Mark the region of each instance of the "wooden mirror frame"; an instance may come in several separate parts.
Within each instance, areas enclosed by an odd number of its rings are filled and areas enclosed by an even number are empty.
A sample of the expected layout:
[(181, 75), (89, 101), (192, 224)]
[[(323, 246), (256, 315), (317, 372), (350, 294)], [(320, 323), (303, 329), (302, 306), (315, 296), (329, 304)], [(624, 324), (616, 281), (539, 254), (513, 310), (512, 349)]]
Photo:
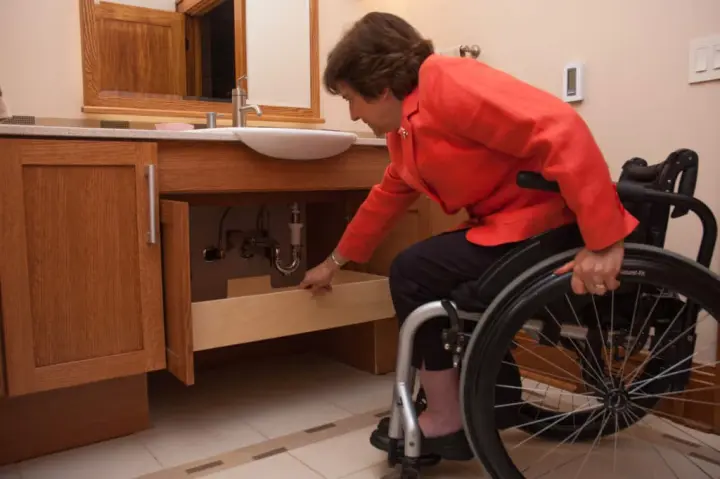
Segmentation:
[[(86, 113), (143, 116), (202, 118), (209, 112), (217, 112), (219, 119), (232, 119), (232, 103), (191, 100), (176, 98), (136, 98), (119, 95), (115, 92), (101, 91), (99, 87), (100, 63), (100, 46), (96, 31), (96, 7), (95, 0), (79, 0), (83, 75), (83, 89), (84, 103), (82, 111)], [(320, 113), (319, 28), (318, 0), (309, 0), (310, 42), (310, 108), (260, 105), (264, 114), (259, 117), (253, 113), (248, 114), (248, 120), (256, 121), (306, 123), (323, 123)], [(245, 0), (233, 0), (235, 4), (235, 42), (236, 78), (247, 74), (247, 59), (245, 35)], [(177, 0), (178, 12), (198, 16), (212, 8), (219, 0)], [(247, 80), (242, 87), (248, 89)]]

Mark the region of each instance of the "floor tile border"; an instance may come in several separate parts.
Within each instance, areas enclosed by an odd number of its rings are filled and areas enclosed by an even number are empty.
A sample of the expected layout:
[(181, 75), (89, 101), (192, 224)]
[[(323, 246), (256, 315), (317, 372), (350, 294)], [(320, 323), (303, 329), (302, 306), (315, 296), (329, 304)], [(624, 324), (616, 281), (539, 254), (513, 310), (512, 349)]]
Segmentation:
[(367, 413), (355, 415), (343, 419), (277, 438), (272, 439), (203, 459), (191, 462), (141, 476), (137, 479), (196, 479), (225, 470), (235, 468), (243, 465), (297, 449), (325, 440), (337, 437), (377, 424), (378, 419), (389, 415), (389, 411), (385, 409), (379, 409)]
[[(390, 412), (386, 409), (379, 409), (367, 413), (354, 415), (347, 418), (248, 446), (203, 459), (191, 462), (141, 476), (136, 479), (196, 479), (282, 454), (316, 443), (344, 435), (377, 424), (378, 419), (389, 416)], [(713, 465), (720, 466), (720, 453), (705, 444), (688, 441), (670, 433), (639, 431), (634, 433), (647, 440), (655, 439), (662, 443), (674, 446), (685, 454)]]

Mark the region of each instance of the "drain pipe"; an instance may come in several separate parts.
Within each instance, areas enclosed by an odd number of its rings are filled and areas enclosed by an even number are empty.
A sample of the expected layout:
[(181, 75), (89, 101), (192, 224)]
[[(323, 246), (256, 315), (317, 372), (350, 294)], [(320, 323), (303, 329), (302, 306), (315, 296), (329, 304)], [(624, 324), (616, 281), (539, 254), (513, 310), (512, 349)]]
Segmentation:
[(300, 222), (300, 211), (297, 201), (291, 206), (291, 222), (289, 223), (290, 233), (291, 257), (291, 263), (287, 266), (283, 265), (280, 256), (280, 246), (275, 244), (273, 253), (274, 261), (274, 267), (283, 275), (288, 276), (297, 271), (301, 263), (302, 233), (303, 223)]

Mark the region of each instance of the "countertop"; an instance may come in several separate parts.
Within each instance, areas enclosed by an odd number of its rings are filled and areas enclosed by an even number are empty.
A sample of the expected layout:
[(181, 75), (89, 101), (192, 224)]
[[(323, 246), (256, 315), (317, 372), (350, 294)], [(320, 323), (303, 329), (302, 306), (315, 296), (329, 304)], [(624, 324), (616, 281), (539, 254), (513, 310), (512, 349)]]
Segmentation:
[[(223, 141), (228, 141), (226, 137), (209, 133), (204, 133), (200, 130), (186, 131), (168, 131), (149, 129), (130, 129), (96, 128), (53, 126), (26, 125), (0, 124), (0, 136), (19, 136), (65, 138), (99, 138), (148, 140)], [(355, 145), (370, 146), (386, 146), (386, 140), (383, 138), (365, 137), (358, 135)]]

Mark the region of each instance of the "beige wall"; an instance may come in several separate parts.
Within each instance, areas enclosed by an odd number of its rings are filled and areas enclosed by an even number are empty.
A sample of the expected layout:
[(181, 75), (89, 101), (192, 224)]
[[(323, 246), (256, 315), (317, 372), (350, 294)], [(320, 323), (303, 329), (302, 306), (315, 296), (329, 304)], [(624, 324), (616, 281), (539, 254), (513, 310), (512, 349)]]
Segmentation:
[(82, 72), (80, 38), (79, 2), (72, 0), (0, 0), (0, 82), (5, 100), (13, 113), (19, 115), (31, 115), (47, 117), (77, 118), (82, 116)]

